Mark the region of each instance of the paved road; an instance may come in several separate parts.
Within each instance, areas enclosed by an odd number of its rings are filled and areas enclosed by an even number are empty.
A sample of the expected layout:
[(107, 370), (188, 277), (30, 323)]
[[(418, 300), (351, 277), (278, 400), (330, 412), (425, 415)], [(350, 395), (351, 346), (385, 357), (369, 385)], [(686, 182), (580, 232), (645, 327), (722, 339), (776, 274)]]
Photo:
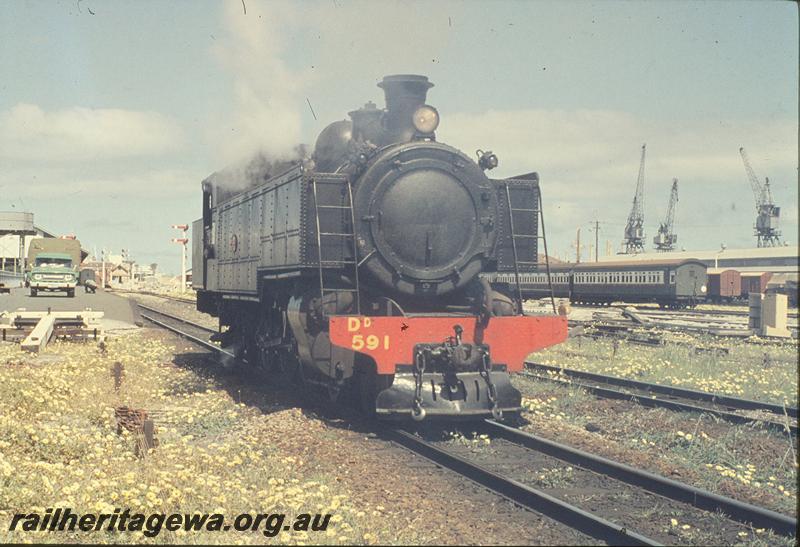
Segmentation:
[(11, 294), (0, 294), (0, 312), (7, 311), (13, 311), (23, 307), (29, 311), (45, 311), (49, 308), (53, 311), (80, 311), (89, 308), (95, 311), (103, 311), (106, 328), (111, 328), (121, 322), (130, 325), (140, 320), (135, 311), (135, 303), (128, 299), (114, 294), (102, 291), (98, 289), (96, 294), (85, 293), (83, 287), (77, 287), (73, 298), (67, 297), (65, 293), (41, 293), (36, 297), (30, 297), (28, 289), (18, 288), (12, 289)]

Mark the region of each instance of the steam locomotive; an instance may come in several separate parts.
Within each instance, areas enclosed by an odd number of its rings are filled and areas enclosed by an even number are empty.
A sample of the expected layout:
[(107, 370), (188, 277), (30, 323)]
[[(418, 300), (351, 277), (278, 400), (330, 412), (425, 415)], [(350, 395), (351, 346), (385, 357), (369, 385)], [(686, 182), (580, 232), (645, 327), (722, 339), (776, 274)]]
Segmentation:
[(392, 75), (377, 84), (385, 93), (386, 109), (379, 109), (371, 102), (349, 113), (349, 119), (332, 123), (320, 133), (311, 156), (261, 169), (228, 169), (213, 174), (202, 182), (202, 218), (193, 223), (193, 280), (199, 310), (219, 317), (222, 344), (233, 348), (247, 364), (294, 375), (303, 386), (319, 386), (335, 400), (348, 396), (366, 412), (385, 418), (466, 417), (503, 416), (520, 410), (521, 394), (509, 383), (510, 373), (520, 370), (528, 353), (564, 341), (568, 330), (565, 316), (526, 316), (508, 283), (493, 285), (482, 274), (501, 272), (536, 272), (541, 200), (537, 173), (501, 180), (489, 179), (485, 172), (497, 166), (497, 155), (479, 150), (475, 160), (436, 139), (439, 112), (425, 101), (432, 84), (424, 75)]

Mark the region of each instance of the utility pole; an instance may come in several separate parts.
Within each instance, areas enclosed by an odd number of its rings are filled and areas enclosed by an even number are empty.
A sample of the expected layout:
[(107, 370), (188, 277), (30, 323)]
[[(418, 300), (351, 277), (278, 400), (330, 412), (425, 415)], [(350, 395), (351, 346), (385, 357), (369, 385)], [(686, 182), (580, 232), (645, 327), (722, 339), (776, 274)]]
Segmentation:
[(187, 233), (189, 226), (186, 224), (176, 224), (171, 227), (182, 231), (182, 237), (178, 238), (172, 238), (172, 243), (177, 243), (182, 245), (181, 250), (181, 281), (180, 292), (184, 294), (186, 287), (186, 249), (188, 241)]
[(595, 220), (595, 229), (594, 227), (595, 233), (595, 262), (599, 262), (599, 220)]
[(581, 246), (580, 237), (581, 229), (579, 228), (577, 229), (576, 242), (576, 263), (580, 263), (581, 261)]
[(102, 284), (101, 290), (105, 290), (106, 279), (105, 264), (105, 258), (106, 254), (105, 249), (101, 249), (101, 286)]
[[(125, 249), (121, 249), (122, 263), (123, 271), (125, 270), (127, 262), (128, 262), (127, 254), (127, 250)], [(122, 279), (122, 277), (119, 278)]]

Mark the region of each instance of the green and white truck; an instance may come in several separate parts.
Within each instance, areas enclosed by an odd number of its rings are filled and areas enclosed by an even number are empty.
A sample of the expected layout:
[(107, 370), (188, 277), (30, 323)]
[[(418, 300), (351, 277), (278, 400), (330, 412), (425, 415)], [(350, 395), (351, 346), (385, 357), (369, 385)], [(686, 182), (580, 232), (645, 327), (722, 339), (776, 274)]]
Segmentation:
[(76, 239), (38, 238), (31, 241), (28, 252), (28, 262), (26, 276), (26, 284), (30, 289), (30, 296), (37, 296), (39, 292), (47, 291), (66, 292), (68, 297), (74, 297), (79, 277), (79, 267), (82, 260), (80, 242)]

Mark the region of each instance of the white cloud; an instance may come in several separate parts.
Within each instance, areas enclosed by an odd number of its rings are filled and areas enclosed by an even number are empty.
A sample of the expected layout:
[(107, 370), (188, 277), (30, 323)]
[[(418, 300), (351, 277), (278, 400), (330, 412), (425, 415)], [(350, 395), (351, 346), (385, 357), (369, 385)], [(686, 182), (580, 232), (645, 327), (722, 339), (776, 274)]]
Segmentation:
[[(680, 122), (641, 120), (626, 112), (598, 110), (531, 110), (491, 110), (477, 114), (457, 113), (444, 116), (438, 132), (440, 139), (471, 152), (477, 147), (494, 150), (500, 158), (501, 170), (505, 176), (536, 169), (546, 177), (572, 178), (583, 187), (600, 180), (617, 185), (629, 180), (632, 189), (638, 170), (640, 147), (643, 142), (647, 143), (647, 179), (652, 180), (663, 172), (672, 172), (674, 177), (688, 176), (716, 180), (720, 175), (745, 177), (738, 151), (739, 146), (746, 144), (753, 159), (759, 157), (764, 169), (783, 170), (797, 168), (797, 126), (788, 121), (743, 123), (736, 127), (720, 126), (713, 121), (699, 120)], [(592, 180), (581, 181), (588, 173)]]
[(435, 68), (435, 62), (453, 38), (450, 32), (454, 14), (482, 8), (465, 2), (391, 1), (334, 1), (333, 7), (327, 2), (312, 4), (314, 8), (303, 13), (304, 22), (312, 29), (311, 35), (316, 41), (313, 62), (327, 77), (342, 81), (351, 80), (363, 89), (363, 83), (394, 73), (413, 73), (426, 74)]
[(188, 169), (178, 168), (156, 169), (142, 169), (135, 172), (100, 169), (101, 170), (53, 167), (32, 167), (0, 172), (0, 191), (10, 202), (23, 204), (28, 200), (48, 200), (74, 196), (89, 200), (103, 198), (145, 198), (152, 197), (153, 201), (180, 197), (198, 197), (200, 190), (200, 182), (208, 174)]
[(36, 104), (20, 103), (8, 110), (0, 112), (0, 157), (21, 161), (69, 162), (91, 160), (105, 160), (118, 158), (160, 154), (179, 148), (183, 141), (182, 131), (175, 122), (157, 112), (116, 109), (96, 109), (75, 107), (47, 112)]
[(232, 77), (234, 102), (233, 107), (233, 118), (220, 124), (223, 130), (214, 130), (211, 138), (221, 163), (228, 164), (246, 159), (261, 150), (274, 158), (288, 156), (301, 140), (300, 93), (308, 77), (306, 71), (289, 69), (283, 58), (285, 45), (284, 23), (295, 11), (291, 4), (247, 2), (247, 15), (240, 3), (227, 2), (224, 7), (223, 21), (227, 32), (227, 40), (220, 40), (212, 50)]
[[(320, 129), (379, 93), (373, 86), (387, 73), (429, 73), (433, 59), (448, 42), (448, 6), (443, 3), (417, 2), (417, 9), (409, 9), (409, 2), (263, 2), (248, 0), (246, 15), (240, 2), (225, 2), (222, 17), (225, 35), (216, 40), (212, 50), (226, 72), (222, 77), (232, 79), (233, 96), (230, 117), (218, 120), (210, 132), (210, 141), (221, 165), (236, 163), (262, 151), (271, 157), (288, 157), (299, 143), (312, 144)], [(361, 90), (354, 100), (350, 92), (351, 88)], [(307, 99), (315, 111), (313, 120)]]
[(665, 213), (672, 177), (679, 178), (680, 198), (677, 211), (677, 224), (680, 241), (693, 249), (718, 244), (720, 239), (743, 246), (754, 244), (751, 227), (754, 217), (754, 201), (738, 150), (744, 144), (760, 179), (770, 176), (776, 202), (783, 207), (783, 229), (786, 239), (797, 241), (797, 125), (787, 120), (720, 124), (714, 120), (643, 120), (625, 112), (598, 110), (491, 110), (475, 114), (443, 112), (438, 138), (472, 155), (476, 148), (491, 149), (500, 158), (500, 167), (489, 174), (501, 178), (536, 170), (540, 173), (549, 233), (562, 254), (569, 248), (577, 227), (583, 226), (583, 238), (590, 237), (586, 229), (595, 218), (605, 222), (600, 240), (609, 239), (618, 246), (631, 204), (638, 172), (641, 143), (647, 142), (645, 201), (646, 236), (650, 239)]

